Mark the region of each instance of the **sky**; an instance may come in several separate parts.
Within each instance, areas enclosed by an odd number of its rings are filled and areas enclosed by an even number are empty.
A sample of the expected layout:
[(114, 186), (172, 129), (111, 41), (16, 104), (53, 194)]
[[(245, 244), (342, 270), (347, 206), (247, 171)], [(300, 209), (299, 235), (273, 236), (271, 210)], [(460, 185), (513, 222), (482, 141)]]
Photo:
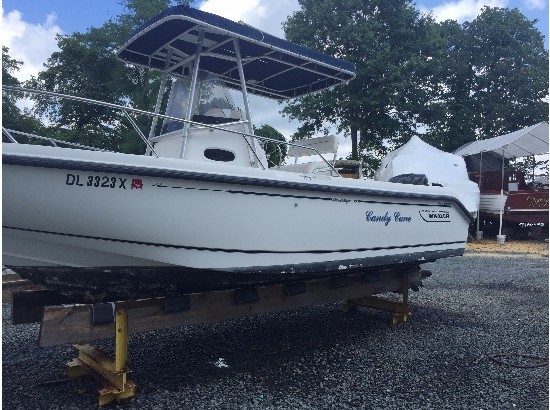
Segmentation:
[[(84, 32), (91, 27), (99, 27), (122, 11), (118, 0), (2, 0), (2, 45), (10, 48), (10, 56), (24, 63), (18, 76), (20, 80), (25, 80), (38, 73), (50, 55), (57, 50), (56, 35), (70, 34), (76, 31)], [(298, 0), (195, 0), (195, 7), (237, 21), (241, 20), (248, 24), (279, 37), (284, 37), (282, 24), (290, 14), (299, 9)], [(546, 48), (548, 49), (548, 0), (418, 0), (415, 5), (422, 13), (432, 13), (435, 19), (439, 21), (451, 19), (461, 22), (474, 20), (483, 6), (517, 8), (531, 20), (538, 19), (537, 27), (545, 37)], [(251, 96), (250, 100), (252, 119), (255, 125), (269, 124), (281, 132), (288, 138), (296, 131), (300, 123), (281, 116), (279, 112), (282, 108), (280, 104), (263, 98)], [(338, 157), (345, 157), (351, 149), (351, 141), (342, 137), (339, 144)]]

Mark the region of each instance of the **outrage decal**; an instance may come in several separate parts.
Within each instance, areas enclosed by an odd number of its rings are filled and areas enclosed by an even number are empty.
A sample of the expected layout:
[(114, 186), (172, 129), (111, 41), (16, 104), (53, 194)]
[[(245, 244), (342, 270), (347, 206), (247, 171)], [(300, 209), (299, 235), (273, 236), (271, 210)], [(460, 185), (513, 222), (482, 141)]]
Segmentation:
[(103, 176), (99, 175), (86, 175), (67, 173), (66, 176), (65, 184), (70, 186), (91, 187), (95, 188), (128, 189), (143, 189), (143, 182), (141, 179), (137, 178), (131, 180), (131, 187), (128, 186), (128, 178)]
[(365, 214), (366, 221), (371, 222), (377, 222), (382, 223), (387, 227), (391, 222), (404, 223), (408, 223), (413, 219), (409, 216), (404, 216), (399, 212), (395, 211), (392, 215), (387, 211), (383, 214), (375, 214), (375, 212), (368, 210)]
[(336, 202), (348, 204), (352, 201), (351, 200), (340, 198), (331, 198), (332, 202)]
[(419, 213), (422, 219), (426, 222), (451, 222), (451, 216), (449, 211), (437, 210), (420, 210)]

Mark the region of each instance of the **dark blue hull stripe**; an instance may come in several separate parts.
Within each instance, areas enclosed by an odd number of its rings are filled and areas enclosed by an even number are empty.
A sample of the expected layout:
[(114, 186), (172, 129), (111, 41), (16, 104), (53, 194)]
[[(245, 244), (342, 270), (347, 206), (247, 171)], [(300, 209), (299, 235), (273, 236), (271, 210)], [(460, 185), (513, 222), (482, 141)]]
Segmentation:
[(313, 250), (291, 251), (257, 250), (249, 250), (203, 247), (155, 243), (121, 239), (100, 237), (76, 234), (38, 230), (6, 226), (2, 227), (6, 229), (52, 235), (96, 240), (130, 244), (178, 249), (193, 250), (215, 252), (254, 254), (322, 254), (343, 253), (373, 251), (399, 249), (419, 248), (424, 247), (449, 245), (464, 244), (464, 241), (459, 241), (417, 244), (382, 247), (362, 248), (350, 249), (326, 250)]

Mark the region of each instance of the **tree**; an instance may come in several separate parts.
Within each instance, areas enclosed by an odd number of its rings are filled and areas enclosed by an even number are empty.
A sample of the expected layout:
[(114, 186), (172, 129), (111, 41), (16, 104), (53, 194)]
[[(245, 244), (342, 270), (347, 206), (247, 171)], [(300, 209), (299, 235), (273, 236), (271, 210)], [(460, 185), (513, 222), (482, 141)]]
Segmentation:
[[(7, 129), (12, 129), (29, 133), (38, 133), (41, 128), (41, 123), (37, 120), (29, 113), (25, 111), (22, 112), (16, 105), (17, 99), (23, 96), (19, 93), (7, 93), (2, 93), (2, 126)], [(2, 84), (12, 86), (21, 86), (20, 81), (14, 75), (20, 68), (23, 63), (10, 57), (8, 47), (2, 46)]]
[(441, 41), (439, 49), (434, 53), (434, 68), (432, 72), (430, 97), (419, 109), (418, 121), (427, 126), (427, 131), (422, 137), (427, 142), (436, 147), (445, 151), (450, 152), (470, 141), (474, 140), (478, 121), (479, 111), (477, 103), (472, 97), (471, 92), (474, 86), (475, 77), (473, 74), (470, 49), (466, 46), (467, 38), (462, 26), (455, 21), (450, 20), (437, 24), (438, 37)]
[[(70, 35), (58, 37), (59, 52), (53, 53), (49, 59), (44, 70), (30, 83), (31, 87), (39, 88), (122, 105), (129, 105), (136, 108), (152, 111), (155, 105), (160, 79), (160, 73), (140, 67), (126, 65), (115, 57), (116, 50), (123, 45), (132, 32), (147, 20), (168, 8), (173, 1), (167, 0), (123, 0), (122, 4), (126, 7), (126, 12), (107, 22), (101, 28), (91, 28), (84, 33), (77, 32)], [(55, 101), (38, 98), (36, 108), (38, 114), (46, 115), (51, 122), (65, 131), (60, 138), (113, 150), (131, 153), (143, 153), (145, 149), (144, 143), (136, 136), (136, 132), (120, 114), (108, 108), (62, 100)], [(151, 117), (141, 116), (135, 119), (139, 127), (146, 135), (151, 122)], [(187, 0), (180, 0), (175, 3), (188, 4)]]
[(542, 35), (530, 21), (516, 9), (485, 8), (474, 21), (461, 24), (451, 20), (436, 24), (430, 16), (420, 16), (410, 1), (346, 0), (298, 0), (302, 8), (289, 17), (284, 27), (288, 39), (317, 50), (355, 63), (358, 77), (348, 84), (291, 102), (283, 109), (283, 113), (304, 123), (292, 138), (306, 138), (328, 125), (336, 125), (337, 131), (352, 136), (352, 158), (360, 157), (373, 168), (377, 166), (377, 159), (389, 148), (401, 144), (414, 134), (422, 134), (427, 142), (449, 152), (468, 142), (510, 132), (548, 119), (548, 52), (545, 48)]
[(530, 21), (517, 9), (506, 9), (485, 7), (480, 15), (470, 24), (464, 24), (470, 53), (472, 68), (475, 75), (475, 84), (472, 92), (480, 113), (478, 120), (479, 137), (485, 138), (504, 134), (548, 119), (548, 103), (542, 100), (548, 96), (548, 52), (544, 47), (543, 36), (534, 25), (536, 21)]
[[(2, 85), (20, 86), (20, 83), (13, 74), (20, 69), (22, 62), (11, 58), (9, 55), (9, 49), (3, 45), (2, 50)], [(2, 96), (2, 125), (9, 128), (15, 117), (20, 115), (20, 111), (16, 105), (16, 98), (13, 94), (3, 93)]]
[[(269, 166), (274, 166), (279, 165), (283, 163), (286, 157), (288, 150), (288, 146), (285, 144), (278, 144), (270, 141), (264, 143), (264, 144)], [(281, 141), (286, 142), (284, 135), (271, 126), (264, 123), (262, 126), (258, 128), (254, 126), (254, 133), (255, 135), (272, 139)]]
[(357, 77), (347, 85), (344, 85), (290, 102), (283, 110), (284, 114), (304, 122), (306, 128), (320, 130), (326, 123), (335, 125), (338, 131), (351, 136), (352, 146), (351, 159), (358, 159), (361, 153), (364, 161), (374, 164), (375, 157), (385, 152), (384, 141), (389, 140), (395, 143), (403, 142), (415, 133), (414, 125), (417, 107), (428, 98), (421, 80), (427, 78), (433, 64), (430, 53), (439, 39), (433, 37), (433, 20), (429, 17), (423, 17), (408, 0), (387, 1), (376, 0), (299, 0), (301, 9), (290, 16), (284, 25), (285, 34), (288, 39), (315, 50), (352, 62), (356, 65)]
[(508, 162), (506, 167), (512, 170), (523, 172), (526, 180), (526, 182), (533, 182), (536, 175), (542, 175), (548, 177), (548, 173), (549, 169), (548, 165), (549, 161), (547, 160), (537, 160), (537, 157), (533, 155), (530, 155), (525, 157), (519, 158)]
[(529, 21), (518, 9), (485, 8), (475, 20), (460, 25), (454, 21), (447, 21), (440, 24), (440, 34), (445, 43), (441, 60), (441, 69), (437, 75), (440, 93), (434, 94), (435, 102), (427, 105), (421, 113), (422, 121), (430, 126), (426, 135), (426, 141), (446, 151), (452, 151), (468, 142), (505, 134), (548, 119), (548, 52), (544, 47), (543, 36), (535, 26), (535, 21)]

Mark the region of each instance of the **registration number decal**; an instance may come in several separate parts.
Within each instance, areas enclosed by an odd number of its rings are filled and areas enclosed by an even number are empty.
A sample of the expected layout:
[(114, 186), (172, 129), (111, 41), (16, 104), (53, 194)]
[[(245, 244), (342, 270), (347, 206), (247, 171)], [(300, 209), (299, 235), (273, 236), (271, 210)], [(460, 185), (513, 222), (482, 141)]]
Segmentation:
[(99, 175), (86, 175), (67, 173), (65, 183), (66, 185), (73, 186), (100, 188), (123, 189), (143, 189), (143, 182), (140, 178), (127, 179), (129, 178), (103, 176)]

